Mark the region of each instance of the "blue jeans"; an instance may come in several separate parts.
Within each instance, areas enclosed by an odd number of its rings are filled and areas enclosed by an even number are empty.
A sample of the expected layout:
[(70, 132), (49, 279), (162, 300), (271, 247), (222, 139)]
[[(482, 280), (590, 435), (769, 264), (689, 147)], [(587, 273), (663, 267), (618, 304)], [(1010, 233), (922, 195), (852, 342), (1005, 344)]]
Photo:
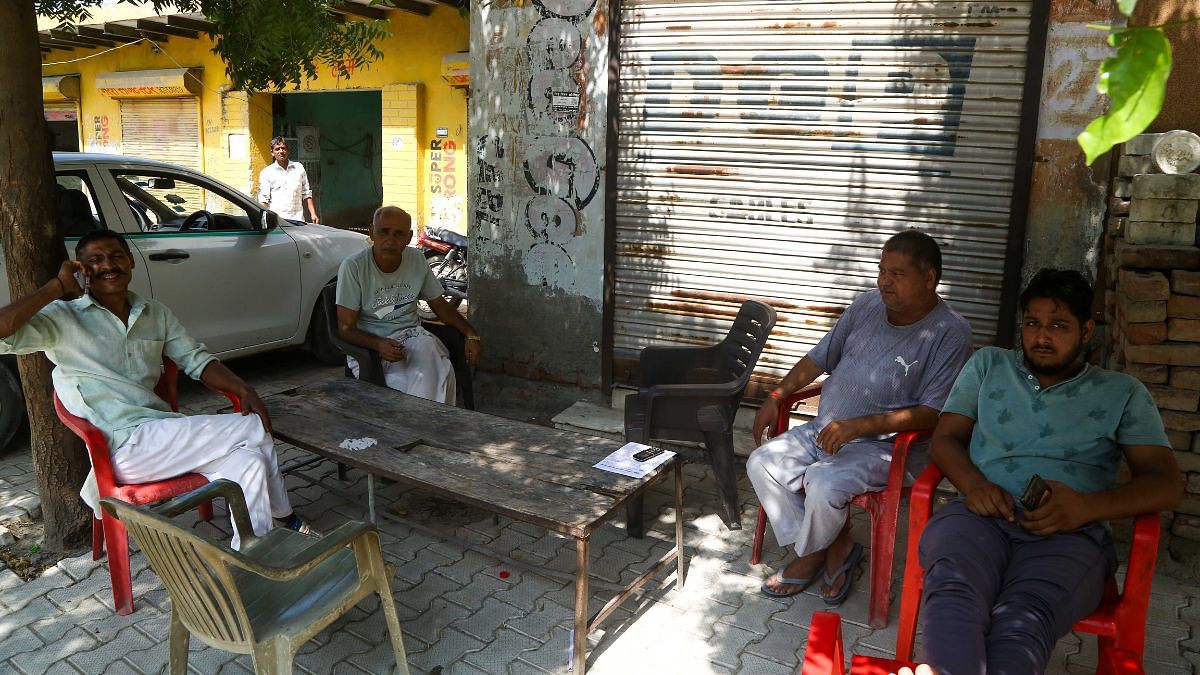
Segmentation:
[(1100, 602), (1106, 582), (1116, 568), (1115, 552), (1107, 528), (1095, 522), (1074, 531), (1042, 537), (1029, 533), (1019, 525), (1021, 513), (1019, 506), (1015, 522), (972, 514), (961, 500), (943, 507), (930, 520), (920, 540), (920, 560), (925, 572), (923, 603), (925, 660), (941, 675), (1026, 675), (1043, 673), (1057, 640), (1070, 631), (1073, 624), (1093, 611)]

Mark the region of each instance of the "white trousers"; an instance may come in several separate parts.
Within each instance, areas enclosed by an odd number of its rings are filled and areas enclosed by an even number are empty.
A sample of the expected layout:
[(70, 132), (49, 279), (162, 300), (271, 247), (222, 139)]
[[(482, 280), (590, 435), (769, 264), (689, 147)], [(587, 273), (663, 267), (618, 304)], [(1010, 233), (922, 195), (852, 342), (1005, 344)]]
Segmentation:
[[(441, 403), (455, 404), (456, 379), (447, 348), (438, 338), (418, 325), (392, 333), (389, 338), (401, 341), (405, 351), (406, 359), (394, 362), (383, 361), (384, 378), (388, 387), (411, 395)], [(356, 378), (359, 374), (359, 364), (355, 358), (347, 356), (347, 364)]]
[[(126, 443), (110, 454), (115, 477), (122, 483), (151, 482), (191, 472), (200, 474), (212, 481), (223, 478), (237, 482), (244, 492), (254, 535), (263, 536), (273, 527), (272, 518), (290, 515), (292, 510), (285, 488), (273, 442), (257, 415), (231, 414), (201, 415), (153, 420), (140, 425)], [(234, 524), (231, 547), (240, 549), (241, 535)]]
[(887, 485), (893, 441), (861, 440), (846, 444), (832, 456), (815, 447), (816, 430), (806, 423), (772, 439), (754, 451), (747, 461), (747, 472), (760, 502), (767, 514), (776, 539), (781, 546), (794, 545), (798, 557), (827, 549), (836, 538), (847, 520), (849, 503), (856, 495), (870, 491), (880, 491)]

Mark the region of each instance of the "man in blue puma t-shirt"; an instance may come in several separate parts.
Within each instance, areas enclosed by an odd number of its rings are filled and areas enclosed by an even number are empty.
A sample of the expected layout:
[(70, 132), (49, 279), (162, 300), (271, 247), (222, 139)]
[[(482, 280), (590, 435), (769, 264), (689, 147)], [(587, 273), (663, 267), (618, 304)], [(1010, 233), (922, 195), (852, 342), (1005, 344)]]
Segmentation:
[(826, 373), (817, 418), (763, 444), (749, 458), (746, 469), (780, 544), (794, 546), (797, 557), (762, 585), (762, 592), (775, 598), (794, 595), (822, 577), (821, 594), (828, 605), (837, 605), (847, 597), (855, 566), (862, 557), (862, 547), (852, 541), (847, 518), (849, 501), (862, 492), (882, 490), (887, 484), (894, 435), (901, 431), (933, 427), (950, 388), (971, 350), (970, 325), (937, 296), (936, 288), (941, 276), (941, 253), (933, 238), (914, 229), (893, 235), (884, 245), (875, 289), (858, 296), (827, 335), (785, 377), (760, 408), (753, 425), (756, 442), (782, 413), (779, 401)]

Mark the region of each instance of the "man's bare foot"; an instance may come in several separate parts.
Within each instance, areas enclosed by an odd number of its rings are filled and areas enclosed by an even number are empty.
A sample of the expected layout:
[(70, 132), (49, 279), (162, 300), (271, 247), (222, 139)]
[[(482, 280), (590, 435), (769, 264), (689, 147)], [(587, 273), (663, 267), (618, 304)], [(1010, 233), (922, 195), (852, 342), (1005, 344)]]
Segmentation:
[[(825, 553), (820, 552), (806, 556), (793, 559), (790, 563), (777, 573), (770, 576), (762, 585), (762, 589), (765, 594), (777, 597), (785, 597), (797, 594), (802, 591), (815, 581), (823, 566)], [(785, 580), (795, 582), (786, 584)]]

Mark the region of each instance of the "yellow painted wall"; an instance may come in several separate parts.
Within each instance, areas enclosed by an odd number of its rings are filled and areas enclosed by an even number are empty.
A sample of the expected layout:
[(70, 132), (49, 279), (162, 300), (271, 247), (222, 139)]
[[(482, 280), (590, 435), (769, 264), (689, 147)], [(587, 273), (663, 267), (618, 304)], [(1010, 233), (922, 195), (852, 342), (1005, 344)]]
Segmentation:
[[(389, 13), (392, 36), (378, 43), (385, 57), (366, 67), (354, 67), (348, 79), (337, 79), (328, 67), (320, 69), (318, 77), (284, 93), (299, 91), (330, 91), (372, 89), (384, 91), (383, 129), (380, 152), (384, 160), (384, 204), (397, 204), (413, 212), (416, 224), (449, 227), (466, 233), (466, 162), (461, 159), (467, 136), (467, 102), (465, 90), (451, 88), (440, 76), (443, 55), (468, 49), (469, 23), (452, 8), (436, 6), (428, 17), (395, 10)], [(202, 68), (201, 117), (204, 171), (246, 192), (252, 192), (259, 171), (270, 161), (268, 144), (271, 134), (271, 100), (269, 94), (247, 95), (243, 92), (230, 92), (223, 62), (211, 51), (212, 42), (203, 34), (199, 39), (171, 38), (160, 53), (148, 43), (135, 44), (82, 61), (43, 66), (42, 76), (76, 73), (81, 75), (80, 123), (83, 149), (92, 152), (120, 152), (121, 133), (118, 101), (96, 92), (95, 77), (105, 72), (192, 67)], [(104, 47), (93, 50), (53, 51), (43, 55), (43, 62), (52, 63), (104, 52)], [(452, 140), (458, 156), (447, 173), (443, 149), (430, 150), (433, 139), (439, 147)], [(230, 134), (247, 136), (249, 152), (231, 155)], [(449, 137), (436, 140), (435, 129), (445, 126)], [(399, 93), (413, 108), (397, 107)], [(450, 197), (444, 188), (447, 181), (456, 188)], [(437, 171), (436, 179), (430, 177), (434, 167)]]

